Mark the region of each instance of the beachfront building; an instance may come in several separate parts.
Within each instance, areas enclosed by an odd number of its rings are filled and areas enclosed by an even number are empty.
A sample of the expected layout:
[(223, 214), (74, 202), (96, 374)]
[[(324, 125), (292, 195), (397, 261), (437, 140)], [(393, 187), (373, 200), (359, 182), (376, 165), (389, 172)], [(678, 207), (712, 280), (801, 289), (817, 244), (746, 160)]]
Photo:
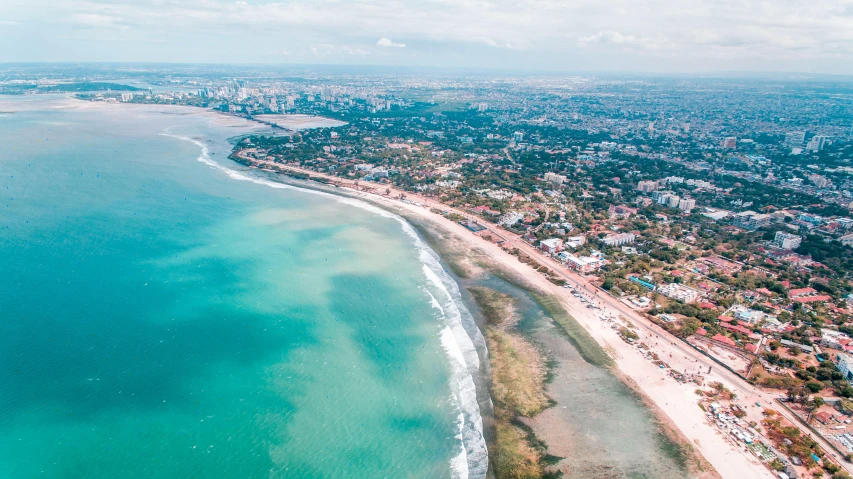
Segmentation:
[(511, 211), (505, 214), (499, 218), (498, 223), (499, 224), (506, 227), (510, 227), (516, 224), (524, 218), (524, 214), (523, 213)]
[(563, 243), (562, 239), (556, 238), (549, 238), (551, 239), (542, 240), (540, 243), (540, 249), (545, 252), (549, 254), (555, 254), (563, 249)]
[(566, 258), (566, 266), (570, 269), (574, 271), (586, 274), (598, 270), (604, 263), (603, 258), (590, 256), (580, 257), (573, 255), (568, 255)]

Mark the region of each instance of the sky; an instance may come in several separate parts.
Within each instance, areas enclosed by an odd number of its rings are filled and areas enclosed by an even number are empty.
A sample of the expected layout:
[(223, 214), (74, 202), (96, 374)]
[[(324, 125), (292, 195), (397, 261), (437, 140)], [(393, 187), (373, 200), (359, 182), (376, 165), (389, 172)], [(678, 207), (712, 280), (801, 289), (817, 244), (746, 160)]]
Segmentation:
[(462, 68), (466, 67), (545, 71), (668, 73), (759, 72), (796, 72), (853, 74), (853, 0), (331, 0), (226, 1), (212, 0), (1, 0), (0, 5), (0, 62), (134, 62), (399, 65)]

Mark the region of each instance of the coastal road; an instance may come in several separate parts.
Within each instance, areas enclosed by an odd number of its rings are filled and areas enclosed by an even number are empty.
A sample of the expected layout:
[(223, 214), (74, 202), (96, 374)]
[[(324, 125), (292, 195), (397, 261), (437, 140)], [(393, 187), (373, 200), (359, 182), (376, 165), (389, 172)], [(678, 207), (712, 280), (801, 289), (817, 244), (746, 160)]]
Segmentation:
[[(604, 291), (591, 284), (590, 280), (568, 270), (554, 259), (546, 256), (516, 235), (510, 234), (501, 235), (513, 246), (526, 253), (540, 264), (549, 268), (574, 287), (585, 292), (594, 300), (605, 305), (621, 314), (645, 331), (659, 340), (669, 342), (672, 348), (702, 366), (713, 368), (716, 375), (722, 378), (735, 387), (739, 398), (746, 400), (750, 397), (748, 404), (756, 403), (759, 398), (766, 404), (774, 399), (785, 397), (781, 394), (776, 395), (761, 390), (718, 364), (705, 355), (689, 346), (681, 340)], [(796, 416), (784, 408), (773, 408), (781, 415), (817, 442), (829, 455), (837, 460), (840, 466), (848, 472), (853, 473), (853, 465), (837, 454), (827, 441), (804, 426)]]

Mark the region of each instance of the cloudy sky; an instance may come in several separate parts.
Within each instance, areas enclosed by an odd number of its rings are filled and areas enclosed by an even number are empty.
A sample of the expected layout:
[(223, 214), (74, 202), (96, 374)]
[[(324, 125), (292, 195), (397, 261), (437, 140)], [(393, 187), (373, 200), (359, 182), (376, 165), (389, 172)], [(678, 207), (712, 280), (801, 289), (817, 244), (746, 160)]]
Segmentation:
[(646, 72), (811, 72), (853, 74), (853, 0), (365, 0), (222, 1), (216, 0), (1, 0), (0, 5), (0, 62), (81, 61), (364, 64), (504, 68), (524, 70)]

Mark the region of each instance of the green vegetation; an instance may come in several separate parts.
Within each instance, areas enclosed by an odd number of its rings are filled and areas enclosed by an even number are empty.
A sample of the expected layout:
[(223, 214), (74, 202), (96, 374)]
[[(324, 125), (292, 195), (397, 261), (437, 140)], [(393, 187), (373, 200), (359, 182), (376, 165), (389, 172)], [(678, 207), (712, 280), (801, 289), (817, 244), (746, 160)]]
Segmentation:
[(16, 95), (34, 93), (58, 93), (107, 91), (128, 92), (140, 91), (141, 89), (128, 85), (104, 82), (74, 82), (70, 83), (42, 84), (8, 84), (0, 85), (0, 94)]

